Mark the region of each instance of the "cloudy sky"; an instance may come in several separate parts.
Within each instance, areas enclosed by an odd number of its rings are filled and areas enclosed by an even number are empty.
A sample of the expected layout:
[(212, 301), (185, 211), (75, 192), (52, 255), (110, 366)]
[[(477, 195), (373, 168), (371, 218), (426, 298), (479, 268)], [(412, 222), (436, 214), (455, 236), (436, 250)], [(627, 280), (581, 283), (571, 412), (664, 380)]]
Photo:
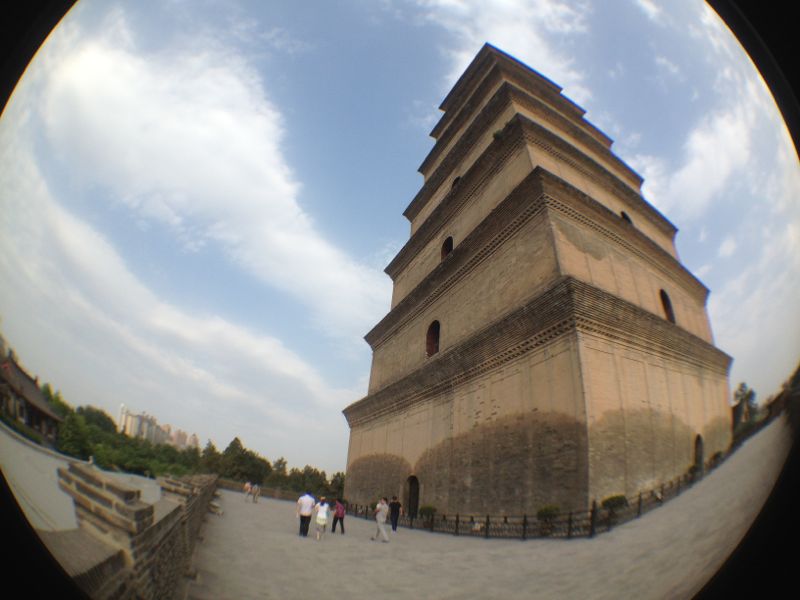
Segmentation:
[(614, 151), (645, 177), (644, 196), (679, 228), (677, 243), (682, 261), (712, 290), (708, 306), (717, 346), (734, 357), (730, 384), (746, 381), (764, 398), (778, 388), (800, 360), (800, 173), (797, 156), (771, 96), (744, 52), (714, 13), (699, 0), (572, 2), (537, 0), (361, 0), (286, 2), (80, 0), (36, 55), (0, 119), (0, 329), (29, 371), (52, 383), (72, 405), (96, 405), (115, 417), (121, 403), (224, 447), (235, 437), (270, 460), (284, 456), (291, 467), (311, 464), (331, 473), (345, 468), (348, 428), (341, 409), (365, 395), (371, 356), (363, 335), (388, 311), (392, 284), (382, 270), (408, 238), (409, 226), (401, 214), (423, 182), (416, 170), (433, 144), (428, 134), (439, 117), (438, 104), (485, 41), (525, 62), (564, 88), (564, 93), (587, 110), (587, 118), (615, 140)]

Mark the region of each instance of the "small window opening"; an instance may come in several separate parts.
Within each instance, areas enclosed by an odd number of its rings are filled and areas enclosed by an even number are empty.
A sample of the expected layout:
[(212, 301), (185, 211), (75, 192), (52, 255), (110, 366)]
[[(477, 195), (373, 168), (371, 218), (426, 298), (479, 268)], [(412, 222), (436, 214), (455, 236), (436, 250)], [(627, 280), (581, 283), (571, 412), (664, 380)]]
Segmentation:
[(438, 321), (433, 321), (428, 328), (426, 339), (426, 355), (429, 357), (439, 352), (440, 324)]
[(621, 218), (628, 223), (628, 224), (633, 225), (632, 221), (628, 214), (626, 212), (622, 211), (620, 214)]
[(662, 305), (666, 318), (672, 323), (676, 323), (674, 312), (671, 301), (667, 293), (662, 289), (660, 292), (660, 297)]
[(460, 175), (459, 177), (458, 175), (453, 181), (451, 188), (452, 189), (454, 189), (459, 183), (461, 179)]
[(453, 237), (448, 237), (444, 242), (441, 248), (441, 260), (443, 260), (452, 252), (453, 248)]

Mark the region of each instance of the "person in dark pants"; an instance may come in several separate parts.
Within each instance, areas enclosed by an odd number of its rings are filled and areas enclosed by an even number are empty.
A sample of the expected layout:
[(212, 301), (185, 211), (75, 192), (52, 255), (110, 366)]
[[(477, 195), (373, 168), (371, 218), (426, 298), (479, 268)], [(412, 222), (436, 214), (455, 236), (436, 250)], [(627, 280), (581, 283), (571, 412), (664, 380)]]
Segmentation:
[(307, 537), (310, 522), (315, 502), (313, 497), (307, 492), (297, 500), (297, 515), (300, 519), (299, 536)]
[(341, 534), (345, 534), (344, 525), (344, 519), (346, 511), (346, 508), (341, 499), (337, 499), (335, 503), (333, 521), (332, 528), (332, 532), (335, 533), (337, 523), (340, 523)]
[(392, 531), (396, 533), (399, 518), (402, 513), (402, 504), (398, 500), (396, 496), (393, 496), (392, 500), (389, 504), (390, 515), (391, 521)]

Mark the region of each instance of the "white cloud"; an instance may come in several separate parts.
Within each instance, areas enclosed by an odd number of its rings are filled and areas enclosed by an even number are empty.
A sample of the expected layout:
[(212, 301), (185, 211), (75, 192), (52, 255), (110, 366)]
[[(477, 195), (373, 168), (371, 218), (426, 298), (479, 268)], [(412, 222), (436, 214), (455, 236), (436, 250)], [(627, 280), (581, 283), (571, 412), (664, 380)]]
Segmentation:
[(709, 264), (703, 264), (694, 271), (694, 275), (698, 278), (702, 280), (702, 278), (712, 271), (713, 266)]
[(635, 0), (635, 4), (640, 8), (651, 21), (658, 22), (662, 16), (662, 8), (652, 0)]
[(665, 57), (663, 56), (658, 56), (654, 59), (656, 64), (661, 70), (665, 71), (672, 76), (677, 77), (681, 76), (681, 71), (679, 67), (674, 63)]
[(625, 73), (626, 73), (626, 69), (624, 64), (618, 61), (612, 68), (608, 70), (608, 75), (611, 79), (615, 80), (624, 77)]
[(641, 155), (635, 157), (630, 161), (646, 179), (642, 190), (660, 210), (683, 222), (696, 220), (704, 215), (714, 201), (722, 199), (720, 195), (735, 174), (746, 166), (751, 156), (752, 130), (754, 122), (754, 107), (745, 100), (702, 117), (696, 127), (690, 131), (684, 144), (682, 162), (671, 175), (670, 166), (663, 158)]
[(427, 20), (441, 26), (453, 36), (455, 44), (447, 50), (451, 67), (443, 86), (444, 91), (449, 90), (471, 61), (484, 43), (489, 42), (528, 64), (563, 87), (567, 96), (579, 103), (585, 103), (591, 96), (582, 74), (567, 51), (558, 51), (558, 44), (570, 36), (587, 31), (586, 17), (591, 7), (586, 3), (533, 0), (479, 0), (464, 2), (456, 2), (449, 0), (417, 0)]
[(28, 365), (48, 365), (42, 380), (52, 381), (74, 405), (93, 404), (114, 415), (119, 404), (158, 415), (159, 419), (224, 444), (237, 435), (251, 438), (255, 449), (268, 456), (284, 453), (293, 464), (325, 464), (328, 468), (344, 457), (335, 456), (347, 441), (344, 422), (327, 422), (328, 428), (317, 435), (317, 443), (330, 454), (330, 459), (314, 456), (299, 442), (311, 426), (305, 416), (315, 411), (341, 421), (340, 408), (363, 390), (330, 388), (314, 368), (272, 336), (260, 335), (216, 315), (192, 314), (161, 300), (131, 273), (108, 239), (54, 203), (44, 181), (22, 146), (5, 130), (2, 137), (3, 180), (8, 183), (0, 197), (4, 210), (0, 216), (0, 270), (4, 283), (0, 299), (5, 334)]
[(718, 256), (722, 258), (727, 258), (733, 255), (736, 249), (737, 245), (735, 239), (729, 235), (723, 241), (720, 245), (718, 251)]
[[(694, 273), (705, 279), (712, 290), (709, 302), (709, 311), (718, 346), (734, 358), (731, 374), (732, 385), (745, 379), (765, 396), (775, 390), (796, 366), (800, 351), (800, 313), (796, 310), (800, 272), (800, 250), (798, 246), (800, 175), (797, 158), (785, 127), (763, 83), (728, 30), (708, 7), (701, 7), (698, 26), (693, 18), (684, 20), (698, 46), (697, 53), (708, 65), (712, 87), (703, 91), (703, 101), (717, 102), (690, 126), (678, 156), (639, 153), (629, 161), (645, 178), (644, 195), (677, 225), (701, 228), (696, 243), (702, 244), (723, 227), (730, 232), (714, 251), (697, 248), (690, 261), (701, 265)], [(667, 23), (670, 15), (663, 15), (662, 22)]]
[(800, 222), (796, 218), (791, 222), (775, 226), (758, 244), (760, 251), (750, 263), (739, 263), (737, 276), (726, 281), (711, 297), (708, 310), (716, 328), (717, 345), (734, 357), (731, 375), (732, 385), (745, 380), (764, 396), (776, 391), (780, 383), (788, 377), (797, 365), (800, 354), (800, 314), (797, 310), (798, 282), (800, 278)]
[(41, 109), (54, 160), (65, 166), (73, 189), (98, 189), (144, 227), (161, 227), (177, 235), (181, 248), (191, 251), (203, 245), (221, 248), (240, 269), (308, 304), (315, 322), (327, 332), (363, 347), (362, 334), (389, 305), (387, 278), (377, 268), (359, 265), (323, 239), (297, 201), (300, 186), (282, 156), (280, 142), (286, 133), (279, 112), (267, 101), (257, 77), (236, 53), (217, 52), (218, 46), (199, 54), (176, 52), (140, 58), (129, 45), (134, 42), (118, 12), (114, 40), (81, 38), (69, 27), (58, 29), (40, 56), (43, 62), (17, 90), (0, 124), (0, 297), (3, 332), (31, 369), (56, 385), (73, 405), (95, 405), (114, 415), (120, 402), (224, 446), (234, 436), (271, 459), (282, 453), (292, 465), (314, 464), (328, 470), (344, 466), (347, 431), (340, 409), (365, 393), (365, 377), (349, 388), (332, 388), (313, 366), (276, 338), (212, 313), (193, 312), (167, 302), (135, 276), (111, 239), (65, 208), (51, 192), (34, 153), (36, 109)]
[(49, 139), (61, 159), (83, 186), (99, 185), (108, 190), (110, 199), (127, 207), (138, 220), (168, 228), (189, 252), (210, 245), (222, 249), (231, 261), (266, 284), (289, 294), (310, 309), (316, 326), (329, 335), (356, 341), (385, 312), (389, 296), (389, 280), (380, 272), (355, 261), (321, 237), (298, 201), (301, 185), (282, 155), (282, 143), (287, 133), (281, 114), (266, 96), (259, 76), (236, 51), (198, 40), (195, 47), (144, 55), (136, 49), (130, 35), (116, 35), (128, 28), (119, 12), (103, 37), (80, 42), (75, 48), (55, 48), (50, 54), (50, 77), (41, 105)]

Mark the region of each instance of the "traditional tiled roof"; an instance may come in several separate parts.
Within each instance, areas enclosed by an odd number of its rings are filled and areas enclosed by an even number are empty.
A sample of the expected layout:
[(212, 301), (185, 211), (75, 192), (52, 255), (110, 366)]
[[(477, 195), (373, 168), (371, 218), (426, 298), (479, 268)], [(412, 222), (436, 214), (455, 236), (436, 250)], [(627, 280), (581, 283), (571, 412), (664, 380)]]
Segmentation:
[(35, 408), (49, 417), (60, 422), (64, 420), (55, 413), (46, 400), (35, 379), (28, 374), (14, 359), (13, 355), (10, 353), (0, 360), (0, 381), (5, 383), (18, 395)]

